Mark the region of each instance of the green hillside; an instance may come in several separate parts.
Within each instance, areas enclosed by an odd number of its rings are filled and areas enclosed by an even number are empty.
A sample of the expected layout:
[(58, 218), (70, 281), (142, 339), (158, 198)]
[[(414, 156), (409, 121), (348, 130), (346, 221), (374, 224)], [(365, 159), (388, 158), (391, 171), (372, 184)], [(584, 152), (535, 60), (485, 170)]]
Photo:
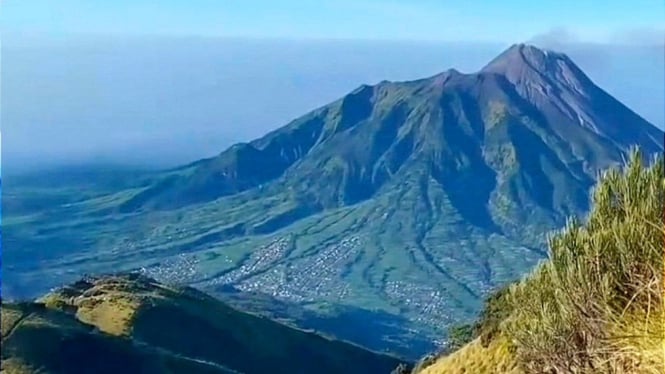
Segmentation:
[(169, 287), (139, 275), (128, 274), (84, 279), (47, 295), (34, 303), (2, 304), (2, 368), (9, 373), (148, 373), (266, 373), (270, 372), (307, 373), (388, 373), (401, 362), (396, 358), (367, 351), (359, 347), (291, 328), (260, 317), (238, 311), (194, 289)]
[(96, 332), (92, 326), (81, 323), (71, 314), (45, 308), (43, 304), (31, 303), (12, 304), (2, 303), (2, 360), (0, 372), (9, 374), (58, 373), (129, 373), (203, 373), (218, 374), (235, 372), (218, 365), (205, 363), (169, 352)]

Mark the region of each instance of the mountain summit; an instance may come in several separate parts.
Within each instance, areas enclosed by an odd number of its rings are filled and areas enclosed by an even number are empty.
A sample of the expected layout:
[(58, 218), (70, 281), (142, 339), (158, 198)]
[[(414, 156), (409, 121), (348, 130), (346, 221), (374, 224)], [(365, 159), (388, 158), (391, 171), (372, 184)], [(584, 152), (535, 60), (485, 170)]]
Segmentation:
[[(565, 54), (546, 50), (542, 50), (530, 45), (518, 44), (511, 47), (483, 68), (481, 72), (498, 74), (506, 78), (519, 91), (520, 95), (526, 98), (540, 109), (545, 110), (550, 106), (555, 106), (558, 111), (571, 119), (577, 118), (579, 124), (605, 137), (620, 138), (623, 143), (662, 142), (658, 134), (646, 134), (639, 129), (627, 130), (623, 127), (636, 122), (645, 123), (641, 118), (594, 84), (574, 62)], [(648, 139), (654, 135), (657, 139)]]
[(540, 49), (531, 45), (517, 44), (512, 46), (497, 57), (482, 69), (480, 73), (494, 73), (504, 77), (524, 94), (533, 95), (538, 94), (550, 96), (557, 90), (570, 94), (574, 93), (582, 97), (587, 98), (594, 93), (598, 93), (593, 83), (577, 66), (567, 55), (552, 51)]
[[(106, 270), (145, 265), (149, 272), (178, 279), (214, 291), (227, 284), (245, 291), (256, 291), (315, 309), (322, 305), (334, 304), (408, 317), (403, 334), (413, 329), (423, 332), (420, 336), (439, 336), (449, 323), (474, 316), (487, 290), (518, 278), (544, 256), (544, 236), (552, 229), (561, 227), (569, 215), (585, 215), (589, 207), (588, 196), (599, 172), (620, 163), (633, 145), (640, 145), (645, 153), (662, 152), (663, 133), (598, 87), (566, 55), (520, 44), (511, 47), (478, 72), (465, 75), (453, 69), (421, 80), (363, 85), (344, 97), (307, 114), (257, 140), (232, 146), (218, 156), (145, 178), (126, 189), (99, 194), (65, 208), (55, 206), (46, 218), (26, 213), (4, 229), (6, 238), (25, 250), (21, 255), (7, 251), (4, 261), (19, 265), (19, 257), (57, 243), (64, 249), (40, 254), (41, 266)], [(39, 280), (35, 266), (22, 262), (12, 274)], [(393, 341), (362, 342), (377, 348), (401, 349)], [(94, 235), (88, 231), (92, 221), (100, 231)], [(186, 258), (186, 265), (168, 265)], [(10, 287), (20, 280), (7, 278)]]
[[(160, 180), (124, 205), (126, 211), (141, 207), (170, 208), (208, 201), (258, 187), (273, 181), (272, 189), (286, 188), (298, 192), (310, 212), (351, 205), (374, 197), (381, 191), (390, 191), (394, 183), (418, 170), (422, 178), (434, 180), (466, 219), (478, 226), (497, 228), (507, 224), (506, 215), (495, 210), (498, 196), (505, 197), (514, 205), (512, 216), (520, 215), (528, 204), (550, 224), (560, 224), (563, 217), (586, 210), (587, 192), (597, 172), (621, 160), (622, 155), (633, 144), (642, 144), (649, 153), (662, 149), (660, 132), (594, 84), (566, 55), (520, 44), (510, 47), (476, 74), (463, 74), (453, 69), (427, 79), (409, 82), (383, 82), (375, 86), (363, 85), (338, 101), (310, 113), (286, 126), (250, 143), (236, 145), (217, 157), (192, 164)], [(512, 217), (507, 220), (521, 225)]]
[(526, 68), (527, 67), (537, 72), (544, 73), (555, 70), (557, 66), (567, 65), (572, 68), (579, 70), (575, 65), (565, 54), (545, 49), (541, 49), (532, 45), (524, 44), (514, 44), (495, 58), (480, 71), (504, 74), (510, 69), (514, 70)]

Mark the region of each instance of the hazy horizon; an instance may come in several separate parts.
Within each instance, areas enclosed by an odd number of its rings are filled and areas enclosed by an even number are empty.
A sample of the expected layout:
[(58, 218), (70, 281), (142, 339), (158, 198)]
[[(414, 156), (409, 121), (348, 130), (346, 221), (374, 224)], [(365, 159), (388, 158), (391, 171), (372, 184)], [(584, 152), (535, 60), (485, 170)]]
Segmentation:
[[(475, 72), (512, 43), (468, 43), (325, 40), (290, 40), (243, 38), (148, 37), (120, 36), (102, 37), (89, 36), (80, 38), (4, 38), (3, 43), (3, 97), (2, 124), (5, 135), (5, 170), (69, 163), (107, 162), (155, 167), (168, 167), (215, 155), (234, 143), (252, 140), (316, 108), (335, 100), (362, 84), (374, 84), (384, 80), (410, 80), (430, 76), (453, 67), (463, 72)], [(662, 46), (648, 44), (636, 46), (578, 43), (555, 32), (521, 41), (566, 52), (600, 86), (646, 119), (662, 129), (665, 124), (662, 108), (665, 59)]]
[(165, 167), (215, 155), (235, 142), (251, 140), (345, 94), (359, 86), (381, 81), (419, 79), (452, 68), (465, 72), (475, 71), (513, 43), (529, 42), (567, 52), (596, 83), (655, 125), (664, 128), (665, 28), (662, 5), (650, 0), (619, 1), (609, 0), (601, 5), (567, 0), (540, 2), (509, 0), (505, 2), (441, 2), (429, 0), (288, 0), (276, 2), (262, 0), (224, 1), (120, 0), (112, 2), (93, 0), (26, 0), (3, 2), (2, 58), (2, 129), (5, 133), (5, 162), (10, 168), (95, 160)]

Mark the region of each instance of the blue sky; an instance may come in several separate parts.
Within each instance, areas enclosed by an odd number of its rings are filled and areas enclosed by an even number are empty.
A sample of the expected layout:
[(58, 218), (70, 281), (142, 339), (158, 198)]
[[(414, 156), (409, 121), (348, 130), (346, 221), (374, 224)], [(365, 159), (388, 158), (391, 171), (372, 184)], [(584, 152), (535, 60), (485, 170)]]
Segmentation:
[(514, 42), (528, 40), (536, 35), (549, 34), (569, 40), (593, 42), (626, 42), (662, 40), (665, 28), (665, 6), (662, 0), (506, 0), (500, 1), (390, 0), (116, 0), (2, 0), (2, 14), (3, 32), (15, 33), (56, 34), (200, 35), (209, 36), (357, 39)]
[[(96, 157), (116, 161), (175, 165), (215, 154), (234, 142), (251, 140), (345, 94), (364, 83), (375, 84), (382, 80), (409, 80), (430, 76), (452, 67), (465, 72), (476, 71), (512, 43), (528, 41), (568, 53), (595, 82), (657, 126), (665, 128), (663, 103), (665, 12), (664, 0), (558, 0), (451, 1), (441, 0), (113, 0), (0, 0), (2, 43), (4, 160), (11, 165), (37, 165), (82, 160)], [(223, 38), (178, 38), (173, 36), (207, 36)], [(282, 38), (251, 41), (245, 38)], [(348, 39), (341, 42), (317, 39)]]

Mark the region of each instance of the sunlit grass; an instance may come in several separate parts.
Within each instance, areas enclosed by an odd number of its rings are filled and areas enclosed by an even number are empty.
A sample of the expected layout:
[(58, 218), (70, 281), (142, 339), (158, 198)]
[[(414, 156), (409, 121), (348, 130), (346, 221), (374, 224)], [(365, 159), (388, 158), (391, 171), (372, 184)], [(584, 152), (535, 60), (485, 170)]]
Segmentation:
[[(441, 359), (424, 372), (431, 373), (478, 372), (487, 363), (516, 362), (521, 373), (665, 373), (665, 323), (663, 301), (663, 251), (665, 240), (663, 221), (665, 190), (664, 162), (661, 156), (649, 166), (644, 166), (642, 154), (635, 150), (624, 170), (611, 170), (603, 175), (593, 195), (593, 207), (586, 223), (574, 220), (549, 240), (550, 257), (520, 282), (509, 287), (502, 309), (509, 313), (499, 324), (498, 334), (483, 349), (476, 340), (450, 356)], [(502, 348), (507, 347), (497, 359), (497, 341)], [(495, 369), (495, 373), (510, 372), (511, 368)]]
[(419, 373), (426, 374), (473, 374), (520, 373), (517, 362), (509, 350), (510, 345), (504, 337), (491, 342), (488, 347), (484, 347), (479, 340), (475, 340), (454, 353), (439, 360), (432, 365), (425, 368)]

